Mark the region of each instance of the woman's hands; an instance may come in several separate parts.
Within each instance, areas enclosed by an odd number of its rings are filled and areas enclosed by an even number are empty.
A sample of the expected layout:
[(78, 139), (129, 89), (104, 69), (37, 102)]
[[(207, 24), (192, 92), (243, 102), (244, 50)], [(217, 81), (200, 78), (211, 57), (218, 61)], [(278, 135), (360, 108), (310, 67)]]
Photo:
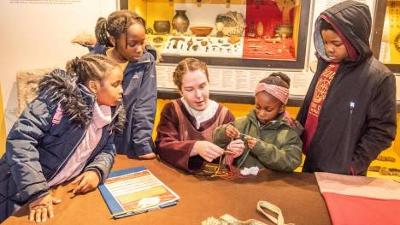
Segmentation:
[(211, 162), (215, 159), (223, 155), (224, 151), (223, 149), (216, 145), (210, 142), (206, 141), (196, 141), (192, 149), (191, 156), (198, 155), (199, 155), (204, 159), (209, 162)]
[(76, 177), (72, 183), (73, 184), (77, 184), (77, 186), (72, 190), (73, 194), (84, 194), (93, 190), (97, 188), (98, 184), (100, 183), (100, 179), (96, 171), (87, 171)]
[(54, 213), (53, 204), (57, 204), (61, 202), (61, 200), (53, 197), (50, 193), (46, 195), (37, 199), (30, 203), (29, 204), (29, 220), (32, 221), (39, 222), (43, 222), (47, 221), (48, 218), (50, 218), (54, 217)]

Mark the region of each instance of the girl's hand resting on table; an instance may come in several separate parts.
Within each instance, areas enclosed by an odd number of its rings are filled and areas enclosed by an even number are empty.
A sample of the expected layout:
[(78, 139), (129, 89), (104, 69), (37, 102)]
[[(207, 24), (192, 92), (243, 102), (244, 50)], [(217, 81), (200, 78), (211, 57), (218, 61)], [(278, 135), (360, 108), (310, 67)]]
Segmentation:
[(61, 202), (61, 200), (53, 197), (51, 194), (48, 194), (35, 200), (30, 203), (29, 204), (29, 220), (32, 221), (39, 222), (43, 222), (47, 221), (48, 218), (50, 218), (54, 217), (54, 213), (53, 204), (57, 204)]

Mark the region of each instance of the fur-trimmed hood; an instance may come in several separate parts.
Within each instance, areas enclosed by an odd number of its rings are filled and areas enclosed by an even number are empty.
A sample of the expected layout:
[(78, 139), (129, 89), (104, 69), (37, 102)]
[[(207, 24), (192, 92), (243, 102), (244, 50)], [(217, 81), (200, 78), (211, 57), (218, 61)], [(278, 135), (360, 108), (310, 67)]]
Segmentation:
[[(60, 105), (63, 111), (68, 117), (69, 119), (86, 127), (92, 120), (94, 104), (96, 100), (96, 96), (92, 93), (82, 84), (77, 84), (77, 78), (75, 74), (69, 74), (60, 69), (55, 69), (47, 75), (43, 77), (39, 83), (38, 94), (41, 98), (47, 99), (47, 101), (56, 103)], [(123, 106), (121, 103), (114, 111), (112, 123), (112, 128), (118, 130), (122, 130), (125, 122), (125, 111)]]

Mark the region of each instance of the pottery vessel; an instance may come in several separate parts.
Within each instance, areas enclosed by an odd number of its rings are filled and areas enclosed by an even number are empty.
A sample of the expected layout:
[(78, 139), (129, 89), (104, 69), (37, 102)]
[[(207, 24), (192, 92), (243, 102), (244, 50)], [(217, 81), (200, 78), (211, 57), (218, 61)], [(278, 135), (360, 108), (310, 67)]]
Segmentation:
[(189, 26), (189, 20), (186, 14), (186, 10), (176, 10), (176, 13), (173, 18), (172, 22), (172, 26), (177, 32), (181, 33), (185, 33), (187, 30)]
[(156, 33), (159, 34), (166, 34), (170, 32), (170, 22), (167, 20), (157, 20), (155, 21), (154, 22), (153, 27)]

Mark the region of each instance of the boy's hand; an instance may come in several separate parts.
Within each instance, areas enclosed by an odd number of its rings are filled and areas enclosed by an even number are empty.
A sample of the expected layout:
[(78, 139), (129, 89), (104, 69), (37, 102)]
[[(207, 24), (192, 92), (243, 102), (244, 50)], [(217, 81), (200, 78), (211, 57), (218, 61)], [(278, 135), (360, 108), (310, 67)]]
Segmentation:
[(100, 183), (100, 179), (98, 175), (95, 171), (87, 171), (76, 177), (72, 183), (73, 184), (79, 184), (72, 190), (73, 194), (84, 194), (93, 190), (97, 188), (98, 184)]
[(48, 217), (49, 218), (55, 217), (54, 216), (53, 204), (57, 204), (61, 202), (61, 200), (53, 197), (50, 193), (46, 195), (37, 199), (30, 203), (29, 204), (29, 220), (32, 221), (39, 222), (43, 222), (47, 221)]
[(240, 135), (240, 134), (239, 130), (232, 125), (230, 124), (229, 123), (226, 127), (225, 132), (226, 136), (232, 139), (238, 138)]
[(248, 144), (249, 149), (251, 149), (251, 150), (255, 147), (258, 140), (255, 138), (250, 136), (246, 136), (247, 146)]

